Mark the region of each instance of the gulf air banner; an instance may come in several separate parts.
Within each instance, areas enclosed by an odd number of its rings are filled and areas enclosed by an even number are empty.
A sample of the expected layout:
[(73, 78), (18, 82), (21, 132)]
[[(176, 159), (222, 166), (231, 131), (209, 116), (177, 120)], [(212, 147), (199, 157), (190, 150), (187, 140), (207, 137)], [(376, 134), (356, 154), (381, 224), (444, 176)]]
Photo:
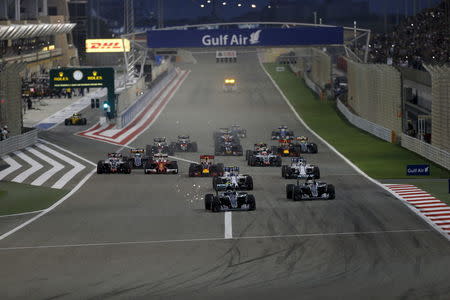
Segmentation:
[(284, 28), (240, 29), (223, 29), (201, 30), (192, 29), (182, 30), (151, 30), (147, 32), (147, 43), (149, 48), (176, 48), (235, 47), (258, 46), (294, 46), (331, 45), (339, 45), (343, 44), (343, 27), (306, 27)]
[(122, 39), (86, 39), (86, 53), (102, 53), (123, 52), (130, 52), (130, 41), (127, 39)]

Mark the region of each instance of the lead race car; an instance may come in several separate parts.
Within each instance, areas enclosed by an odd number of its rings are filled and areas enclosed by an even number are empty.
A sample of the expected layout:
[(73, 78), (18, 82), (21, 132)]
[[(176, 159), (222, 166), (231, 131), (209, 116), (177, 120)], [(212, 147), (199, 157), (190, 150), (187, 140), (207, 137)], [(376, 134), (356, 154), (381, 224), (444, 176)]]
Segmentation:
[(168, 159), (168, 155), (164, 153), (157, 153), (151, 158), (153, 159), (148, 160), (145, 166), (144, 171), (145, 174), (178, 174), (179, 170), (177, 161), (172, 161)]
[(281, 173), (283, 178), (288, 179), (293, 179), (297, 178), (304, 179), (311, 177), (315, 179), (320, 179), (320, 170), (318, 166), (310, 164), (308, 164), (304, 158), (296, 157), (292, 157), (290, 165), (282, 165)]
[(130, 152), (130, 157), (128, 158), (127, 159), (131, 167), (137, 169), (143, 169), (145, 165), (150, 158), (146, 156), (145, 155), (145, 150), (141, 148), (137, 148), (135, 149), (131, 149)]
[(169, 149), (173, 149), (176, 152), (197, 152), (198, 149), (197, 142), (193, 142), (190, 140), (190, 136), (186, 135), (179, 135), (177, 141), (173, 142), (169, 145)]
[(289, 140), (294, 138), (294, 132), (290, 130), (287, 129), (289, 128), (285, 125), (281, 125), (278, 129), (272, 131), (272, 135), (271, 139), (274, 140)]
[(107, 159), (98, 161), (97, 166), (97, 174), (111, 173), (122, 174), (130, 174), (131, 172), (131, 167), (127, 159), (124, 159), (120, 153), (108, 153), (108, 157)]
[(200, 163), (191, 163), (189, 169), (189, 177), (203, 177), (218, 176), (222, 176), (224, 173), (224, 167), (222, 163), (215, 164), (214, 161), (215, 156), (213, 155), (201, 155), (200, 158)]
[(225, 167), (223, 176), (213, 177), (212, 181), (213, 189), (217, 191), (224, 190), (230, 187), (237, 190), (253, 190), (253, 180), (252, 176), (245, 174), (239, 174), (239, 167), (233, 166), (231, 167)]
[(153, 139), (153, 145), (147, 145), (146, 148), (146, 155), (150, 157), (158, 153), (164, 153), (169, 155), (173, 155), (174, 153), (174, 149), (168, 145), (166, 137), (157, 137)]
[(334, 185), (325, 183), (325, 182), (316, 181), (310, 176), (304, 183), (300, 183), (298, 178), (296, 184), (286, 184), (286, 197), (295, 201), (304, 200), (322, 200), (335, 199), (335, 190)]
[(228, 190), (222, 191), (216, 191), (216, 195), (212, 194), (205, 194), (205, 209), (214, 212), (228, 211), (241, 210), (246, 210), (251, 211), (256, 209), (256, 203), (254, 195), (250, 194), (230, 188), (226, 189)]

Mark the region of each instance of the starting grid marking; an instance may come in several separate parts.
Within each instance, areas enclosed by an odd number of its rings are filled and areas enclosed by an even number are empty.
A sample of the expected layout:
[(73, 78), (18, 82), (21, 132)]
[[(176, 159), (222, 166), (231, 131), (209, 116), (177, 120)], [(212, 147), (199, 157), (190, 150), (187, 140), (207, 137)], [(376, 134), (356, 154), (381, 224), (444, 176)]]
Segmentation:
[(413, 185), (405, 184), (385, 184), (386, 187), (393, 192), (400, 198), (415, 208), (421, 215), (423, 217), (438, 227), (444, 232), (450, 235), (450, 206), (422, 190)]
[(152, 99), (149, 102), (140, 114), (139, 113), (131, 123), (122, 129), (116, 129), (114, 125), (108, 124), (101, 125), (97, 124), (85, 131), (77, 133), (77, 135), (96, 140), (118, 145), (126, 145), (149, 127), (153, 123), (181, 85), (183, 83), (190, 71), (176, 71), (179, 73)]

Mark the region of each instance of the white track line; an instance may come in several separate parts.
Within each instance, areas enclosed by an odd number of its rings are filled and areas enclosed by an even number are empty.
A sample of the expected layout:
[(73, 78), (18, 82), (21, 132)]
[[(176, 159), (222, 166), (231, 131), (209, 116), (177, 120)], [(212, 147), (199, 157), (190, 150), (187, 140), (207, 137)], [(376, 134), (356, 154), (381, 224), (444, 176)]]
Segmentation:
[(0, 240), (2, 240), (9, 236), (28, 225), (46, 214), (51, 211), (62, 203), (67, 199), (73, 195), (95, 172), (95, 170), (93, 170), (85, 176), (71, 191), (58, 201), (54, 203), (54, 204), (37, 215), (18, 226), (2, 235), (0, 235)]
[(13, 153), (18, 156), (21, 159), (25, 161), (29, 164), (31, 165), (31, 167), (25, 171), (16, 176), (15, 178), (10, 181), (14, 182), (21, 183), (25, 180), (31, 175), (38, 171), (39, 170), (43, 167), (43, 165), (39, 163), (21, 151), (17, 151)]
[(419, 216), (431, 226), (449, 240), (450, 240), (450, 235), (435, 224), (429, 219), (425, 217), (421, 214), (419, 210), (410, 205), (393, 191), (389, 187), (398, 188), (402, 187), (403, 188), (414, 187), (414, 185), (407, 185), (389, 184), (385, 185), (369, 176), (363, 171), (342, 154), (333, 146), (324, 139), (307, 125), (297, 112), (293, 106), (280, 88), (275, 81), (264, 67), (259, 54), (257, 56), (261, 68), (265, 73), (273, 84), (299, 121), (301, 124), (332, 151), (342, 159), (356, 171), (368, 180), (375, 184), (381, 188), (388, 192), (395, 197), (400, 200), (416, 213)]
[[(43, 249), (66, 248), (95, 247), (115, 246), (132, 245), (147, 245), (169, 243), (209, 242), (214, 241), (225, 241), (225, 238), (200, 238), (196, 239), (184, 239), (162, 240), (133, 241), (115, 242), (82, 243), (78, 244), (41, 245), (31, 246), (1, 247), (0, 251), (24, 250), (31, 249)], [(411, 233), (417, 232), (422, 233), (433, 232), (429, 229), (412, 229), (408, 230), (375, 231), (359, 232), (347, 232), (325, 233), (313, 233), (285, 235), (250, 236), (247, 236), (231, 238), (231, 240), (246, 240), (269, 239), (278, 239), (299, 238), (324, 237), (347, 236), (374, 235), (392, 234)], [(3, 238), (0, 235), (0, 240)]]
[(1, 158), (10, 166), (4, 170), (0, 172), (0, 181), (8, 175), (19, 169), (22, 166), (18, 163), (8, 155), (5, 155), (5, 156)]
[(37, 144), (37, 147), (41, 148), (43, 150), (64, 161), (68, 163), (73, 166), (73, 169), (63, 175), (52, 187), (52, 188), (56, 188), (60, 189), (64, 187), (75, 175), (82, 171), (85, 167), (85, 166), (70, 158), (42, 144)]
[(232, 214), (230, 211), (226, 211), (224, 214), (224, 221), (225, 225), (224, 236), (225, 239), (231, 239), (233, 238), (232, 229)]
[(45, 210), (37, 210), (39, 211), (34, 211), (22, 213), (14, 214), (5, 215), (1, 215), (0, 218), (15, 217), (26, 215), (32, 214), (36, 214)]
[(40, 142), (47, 144), (71, 155), (72, 156), (77, 158), (91, 165), (96, 167), (97, 165), (94, 163), (88, 160), (87, 159), (76, 154), (55, 144), (42, 139), (39, 139)]
[(64, 168), (64, 166), (58, 162), (52, 159), (41, 152), (33, 148), (27, 148), (27, 150), (38, 157), (53, 166), (52, 167), (52, 168), (44, 173), (32, 182), (31, 185), (39, 186), (43, 184), (58, 172)]

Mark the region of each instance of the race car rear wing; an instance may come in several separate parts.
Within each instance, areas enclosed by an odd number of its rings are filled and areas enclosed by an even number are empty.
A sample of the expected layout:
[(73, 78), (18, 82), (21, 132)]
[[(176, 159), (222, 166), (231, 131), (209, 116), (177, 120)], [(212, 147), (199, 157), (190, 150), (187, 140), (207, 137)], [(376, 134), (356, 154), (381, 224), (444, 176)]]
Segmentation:
[(135, 153), (143, 153), (146, 151), (143, 149), (132, 149), (131, 148), (130, 153), (134, 154)]
[(290, 139), (281, 139), (280, 138), (279, 143), (291, 143), (292, 140)]
[(214, 160), (215, 156), (213, 155), (200, 155), (200, 160)]

